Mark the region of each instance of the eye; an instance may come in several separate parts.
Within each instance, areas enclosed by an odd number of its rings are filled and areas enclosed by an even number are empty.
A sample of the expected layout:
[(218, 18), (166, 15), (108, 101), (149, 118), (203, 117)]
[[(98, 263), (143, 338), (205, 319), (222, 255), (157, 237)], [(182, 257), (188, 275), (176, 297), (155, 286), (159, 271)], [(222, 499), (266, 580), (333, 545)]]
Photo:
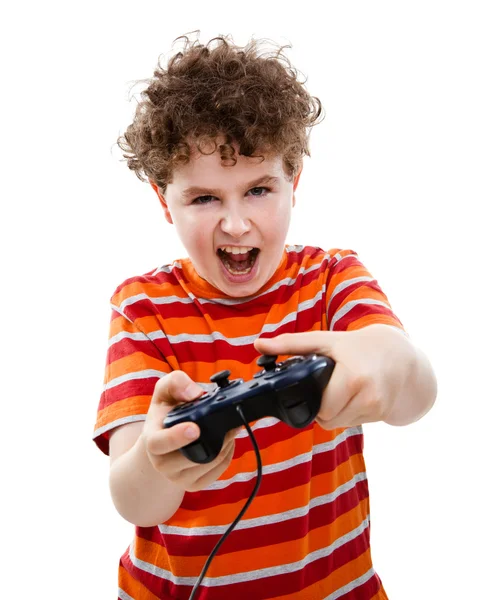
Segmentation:
[(215, 198), (216, 197), (210, 195), (206, 195), (204, 196), (200, 196), (194, 199), (191, 203), (192, 204), (203, 205), (211, 203)]
[(266, 194), (270, 192), (270, 189), (266, 187), (255, 187), (250, 190), (250, 193), (254, 196), (263, 196), (268, 195)]

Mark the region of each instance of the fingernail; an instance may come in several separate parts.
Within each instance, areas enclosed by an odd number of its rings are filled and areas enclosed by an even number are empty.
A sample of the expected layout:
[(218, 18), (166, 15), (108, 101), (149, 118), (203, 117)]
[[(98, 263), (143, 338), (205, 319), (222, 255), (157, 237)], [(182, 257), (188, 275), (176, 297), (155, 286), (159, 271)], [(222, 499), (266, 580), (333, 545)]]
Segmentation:
[(185, 437), (189, 439), (194, 439), (198, 437), (198, 431), (195, 427), (191, 426), (189, 426), (185, 429), (184, 433)]
[(185, 389), (183, 394), (186, 401), (187, 400), (192, 400), (198, 397), (199, 395), (199, 386), (194, 383), (190, 383)]

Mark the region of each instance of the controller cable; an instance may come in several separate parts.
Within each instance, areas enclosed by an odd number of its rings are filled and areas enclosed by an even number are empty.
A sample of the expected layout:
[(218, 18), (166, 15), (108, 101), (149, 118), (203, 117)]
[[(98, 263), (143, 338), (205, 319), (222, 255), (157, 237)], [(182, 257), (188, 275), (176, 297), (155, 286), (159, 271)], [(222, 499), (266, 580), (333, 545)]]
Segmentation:
[(222, 544), (243, 516), (256, 495), (260, 487), (262, 479), (262, 463), (259, 449), (256, 440), (248, 422), (247, 421), (240, 404), (237, 404), (236, 408), (254, 447), (257, 463), (257, 478), (256, 483), (250, 496), (236, 518), (228, 528), (212, 550), (200, 574), (189, 597), (189, 600), (193, 600), (198, 589), (209, 567), (212, 560)]

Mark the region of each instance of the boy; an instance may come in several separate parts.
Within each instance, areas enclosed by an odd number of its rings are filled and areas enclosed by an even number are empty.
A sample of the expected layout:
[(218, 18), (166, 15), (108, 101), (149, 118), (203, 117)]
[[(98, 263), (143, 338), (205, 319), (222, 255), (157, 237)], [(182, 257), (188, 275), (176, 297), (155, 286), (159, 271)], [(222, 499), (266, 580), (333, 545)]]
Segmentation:
[(227, 433), (221, 453), (213, 462), (201, 465), (188, 461), (178, 450), (199, 436), (198, 426), (189, 422), (164, 430), (162, 421), (174, 404), (201, 396), (213, 373), (229, 368), (232, 378), (251, 379), (260, 368), (255, 361), (261, 354), (288, 355), (316, 353), (331, 356), (337, 364), (323, 395), (317, 421), (303, 429), (294, 429), (271, 417), (251, 424), (263, 459), (262, 485), (246, 514), (218, 551), (196, 596), (204, 600), (284, 598), (290, 600), (354, 599), (367, 600), (388, 598), (370, 561), (368, 489), (362, 450), (362, 423), (380, 421), (402, 426), (418, 419), (429, 410), (436, 396), (436, 381), (428, 360), (408, 339), (379, 286), (353, 252), (284, 245), (304, 155), (308, 154), (308, 131), (321, 117), (321, 102), (308, 94), (283, 54), (263, 55), (256, 41), (241, 49), (222, 36), (204, 45), (186, 38), (184, 50), (173, 56), (165, 69), (158, 67), (143, 94), (133, 122), (119, 142), (131, 169), (151, 183), (162, 205), (167, 221), (175, 225), (189, 257), (125, 281), (113, 295), (107, 370), (93, 439), (110, 458), (110, 489), (117, 511), (136, 526), (135, 538), (119, 562), (119, 599), (187, 599), (212, 549), (251, 494), (256, 478), (254, 450), (245, 429)]

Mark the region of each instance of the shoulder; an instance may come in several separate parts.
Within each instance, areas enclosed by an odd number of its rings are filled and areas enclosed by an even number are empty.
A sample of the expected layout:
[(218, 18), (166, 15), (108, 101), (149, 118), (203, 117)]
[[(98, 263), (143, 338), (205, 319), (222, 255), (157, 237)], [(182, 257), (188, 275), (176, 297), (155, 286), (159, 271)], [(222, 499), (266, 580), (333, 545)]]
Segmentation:
[(285, 249), (288, 258), (287, 265), (298, 264), (306, 268), (318, 266), (325, 268), (332, 267), (338, 263), (348, 259), (346, 262), (357, 261), (358, 263), (357, 253), (351, 249), (332, 248), (327, 250), (315, 246), (287, 245)]
[(143, 274), (125, 279), (113, 292), (110, 299), (111, 306), (114, 311), (130, 319), (138, 306), (142, 312), (147, 306), (151, 310), (157, 303), (168, 302), (164, 299), (180, 294), (187, 296), (182, 290), (180, 282), (181, 278), (182, 260), (153, 269)]

